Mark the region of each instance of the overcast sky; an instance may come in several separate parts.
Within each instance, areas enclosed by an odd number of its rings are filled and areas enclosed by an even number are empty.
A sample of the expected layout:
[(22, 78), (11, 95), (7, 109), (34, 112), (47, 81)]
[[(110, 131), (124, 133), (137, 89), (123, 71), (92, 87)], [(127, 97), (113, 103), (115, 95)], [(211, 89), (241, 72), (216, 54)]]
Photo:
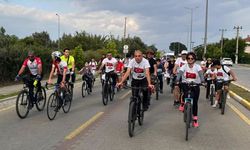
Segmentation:
[[(174, 41), (179, 41), (187, 45), (190, 29), (190, 11), (184, 7), (192, 8), (199, 7), (194, 9), (193, 18), (193, 37), (194, 47), (203, 43), (205, 24), (205, 5), (206, 0), (42, 0), (0, 0), (0, 26), (4, 27), (8, 34), (14, 34), (21, 38), (30, 35), (35, 32), (47, 31), (54, 41), (58, 38), (57, 18), (56, 13), (60, 14), (61, 24), (61, 33), (72, 33), (83, 30), (89, 33), (96, 34), (106, 35), (111, 33), (115, 36), (123, 37), (124, 22), (124, 18), (127, 17), (127, 33), (131, 36), (139, 36), (147, 45), (155, 44), (158, 49), (168, 50), (169, 44)], [(236, 36), (236, 31), (232, 27), (239, 25), (244, 28), (240, 31), (240, 36), (245, 37), (250, 33), (250, 9), (249, 0), (209, 0), (208, 29), (208, 43), (220, 41), (221, 33), (218, 29), (227, 29), (224, 35), (225, 37), (232, 38)]]

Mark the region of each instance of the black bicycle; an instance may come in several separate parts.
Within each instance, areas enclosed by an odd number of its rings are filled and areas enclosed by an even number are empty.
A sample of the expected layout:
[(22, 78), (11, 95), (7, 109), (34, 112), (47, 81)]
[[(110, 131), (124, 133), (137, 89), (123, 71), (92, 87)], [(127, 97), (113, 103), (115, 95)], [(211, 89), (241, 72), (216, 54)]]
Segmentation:
[[(33, 90), (34, 95), (30, 95), (29, 94), (29, 90), (28, 86), (30, 82), (32, 82), (30, 78), (26, 77), (22, 77), (23, 84), (23, 88), (19, 93), (16, 100), (16, 111), (18, 116), (22, 119), (26, 118), (31, 108), (28, 107), (31, 105), (32, 105), (30, 100), (31, 98), (31, 96), (33, 96), (34, 102), (33, 100), (33, 104), (35, 104), (38, 111), (42, 111), (44, 109), (46, 102), (46, 92), (44, 88), (44, 87), (41, 86), (40, 90), (37, 86), (34, 86), (34, 92)], [(34, 82), (38, 82), (36, 79)]]
[(191, 124), (193, 120), (192, 117), (193, 111), (192, 113), (193, 105), (193, 96), (194, 94), (192, 90), (192, 87), (194, 87), (202, 85), (203, 84), (193, 83), (195, 82), (192, 82), (188, 83), (180, 83), (182, 84), (186, 84), (188, 89), (188, 93), (187, 98), (184, 98), (184, 120), (186, 128), (185, 129), (186, 134), (185, 135), (185, 139), (187, 142), (188, 138), (188, 129), (190, 128), (190, 124)]
[(207, 88), (210, 88), (209, 98), (210, 102), (210, 105), (213, 105), (214, 103), (215, 89), (215, 80), (211, 80), (210, 87)]
[[(92, 93), (90, 92), (91, 90), (88, 83), (89, 81), (87, 80), (90, 80), (85, 77), (83, 77), (82, 88), (81, 92), (82, 90), (82, 97), (85, 97), (86, 95)], [(91, 82), (91, 84), (92, 84), (92, 83)]]
[[(66, 83), (65, 86), (65, 88), (61, 88), (59, 84), (51, 84), (56, 87), (55, 88), (54, 92), (51, 94), (48, 100), (47, 107), (47, 115), (49, 119), (50, 120), (54, 120), (55, 116), (56, 118), (57, 113), (60, 109), (62, 107), (64, 113), (68, 113), (70, 111), (72, 99), (72, 92), (70, 87), (70, 83)], [(45, 87), (48, 89), (48, 83), (46, 83)]]
[(225, 90), (224, 88), (225, 84), (228, 84), (232, 81), (234, 80), (226, 80), (228, 81), (222, 80), (217, 80), (217, 82), (216, 80), (217, 84), (222, 84), (222, 88), (220, 94), (220, 103), (221, 107), (220, 105), (221, 109), (221, 114), (224, 115), (225, 111), (226, 102), (227, 98), (228, 90)]
[(170, 85), (170, 92), (173, 93), (175, 84), (175, 76), (176, 75), (172, 74), (170, 76), (169, 87)]
[[(128, 132), (130, 137), (133, 137), (134, 135), (135, 123), (138, 118), (138, 123), (141, 127), (143, 124), (144, 115), (143, 102), (143, 90), (148, 90), (148, 87), (130, 87), (132, 88), (132, 93), (134, 93), (130, 99), (129, 107), (128, 118)], [(138, 90), (138, 95), (135, 95), (136, 92), (133, 92), (134, 90)]]
[(106, 74), (102, 74), (106, 76), (102, 78), (102, 101), (104, 105), (107, 105), (108, 104), (108, 100), (113, 101), (115, 93), (114, 89), (115, 87), (113, 85), (113, 81), (111, 77), (107, 77), (109, 76)]
[(156, 77), (155, 88), (155, 90), (156, 94), (155, 92), (156, 96), (156, 100), (159, 100), (159, 98), (160, 86), (158, 77)]

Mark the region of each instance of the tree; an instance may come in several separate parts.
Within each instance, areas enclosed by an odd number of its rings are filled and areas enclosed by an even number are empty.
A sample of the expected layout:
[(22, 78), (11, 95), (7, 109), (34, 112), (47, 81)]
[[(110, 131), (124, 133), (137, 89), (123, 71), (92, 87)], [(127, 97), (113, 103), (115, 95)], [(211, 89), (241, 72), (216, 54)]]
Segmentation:
[(175, 55), (179, 55), (177, 54), (181, 53), (182, 50), (187, 50), (187, 47), (183, 44), (180, 42), (174, 42), (170, 43), (169, 49), (172, 51), (174, 51)]
[(79, 46), (77, 46), (74, 50), (73, 48), (73, 53), (72, 54), (75, 60), (75, 65), (77, 69), (81, 69), (85, 61), (84, 60), (83, 49)]

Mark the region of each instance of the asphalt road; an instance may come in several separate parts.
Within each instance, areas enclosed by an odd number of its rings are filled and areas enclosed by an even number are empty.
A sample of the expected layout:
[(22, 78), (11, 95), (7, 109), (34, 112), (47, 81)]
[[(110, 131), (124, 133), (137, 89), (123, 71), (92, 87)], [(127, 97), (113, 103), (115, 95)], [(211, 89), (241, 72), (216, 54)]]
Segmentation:
[[(250, 125), (249, 120), (250, 116), (250, 112), (233, 100), (229, 98), (226, 108), (225, 116), (220, 114), (220, 110), (211, 108), (208, 101), (204, 97), (204, 88), (202, 88), (199, 103), (199, 118), (200, 128), (190, 128), (190, 137), (189, 141), (185, 141), (185, 128), (183, 120), (183, 114), (173, 107), (173, 98), (169, 91), (168, 87), (164, 89), (164, 94), (160, 95), (160, 99), (156, 101), (154, 95), (149, 110), (145, 113), (144, 124), (142, 127), (137, 125), (135, 129), (135, 136), (131, 139), (128, 134), (127, 122), (129, 98), (130, 94), (129, 90), (123, 90), (115, 95), (115, 100), (104, 107), (101, 100), (101, 90), (99, 82), (96, 85), (92, 94), (84, 98), (81, 97), (81, 83), (75, 84), (74, 98), (71, 110), (68, 114), (63, 114), (62, 109), (52, 122), (47, 118), (46, 111), (39, 112), (33, 108), (26, 119), (19, 119), (15, 111), (15, 100), (11, 100), (0, 104), (0, 150), (61, 150), (65, 149), (76, 150), (161, 150), (181, 150), (185, 149), (196, 150), (209, 150), (213, 149), (228, 150), (249, 150), (250, 146)], [(234, 106), (237, 110), (230, 108)], [(243, 115), (246, 117), (244, 121)]]
[(250, 89), (250, 77), (249, 79), (250, 72), (250, 68), (248, 67), (246, 67), (238, 65), (233, 65), (233, 67), (231, 67), (235, 73), (237, 77), (238, 80), (237, 83), (247, 88), (248, 89)]

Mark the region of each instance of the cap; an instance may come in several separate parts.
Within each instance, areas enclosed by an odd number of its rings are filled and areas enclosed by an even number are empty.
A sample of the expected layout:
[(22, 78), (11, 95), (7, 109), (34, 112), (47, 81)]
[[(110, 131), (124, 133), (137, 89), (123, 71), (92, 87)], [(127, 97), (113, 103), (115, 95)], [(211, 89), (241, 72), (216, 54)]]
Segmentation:
[(182, 50), (181, 55), (186, 55), (188, 53), (187, 50)]

